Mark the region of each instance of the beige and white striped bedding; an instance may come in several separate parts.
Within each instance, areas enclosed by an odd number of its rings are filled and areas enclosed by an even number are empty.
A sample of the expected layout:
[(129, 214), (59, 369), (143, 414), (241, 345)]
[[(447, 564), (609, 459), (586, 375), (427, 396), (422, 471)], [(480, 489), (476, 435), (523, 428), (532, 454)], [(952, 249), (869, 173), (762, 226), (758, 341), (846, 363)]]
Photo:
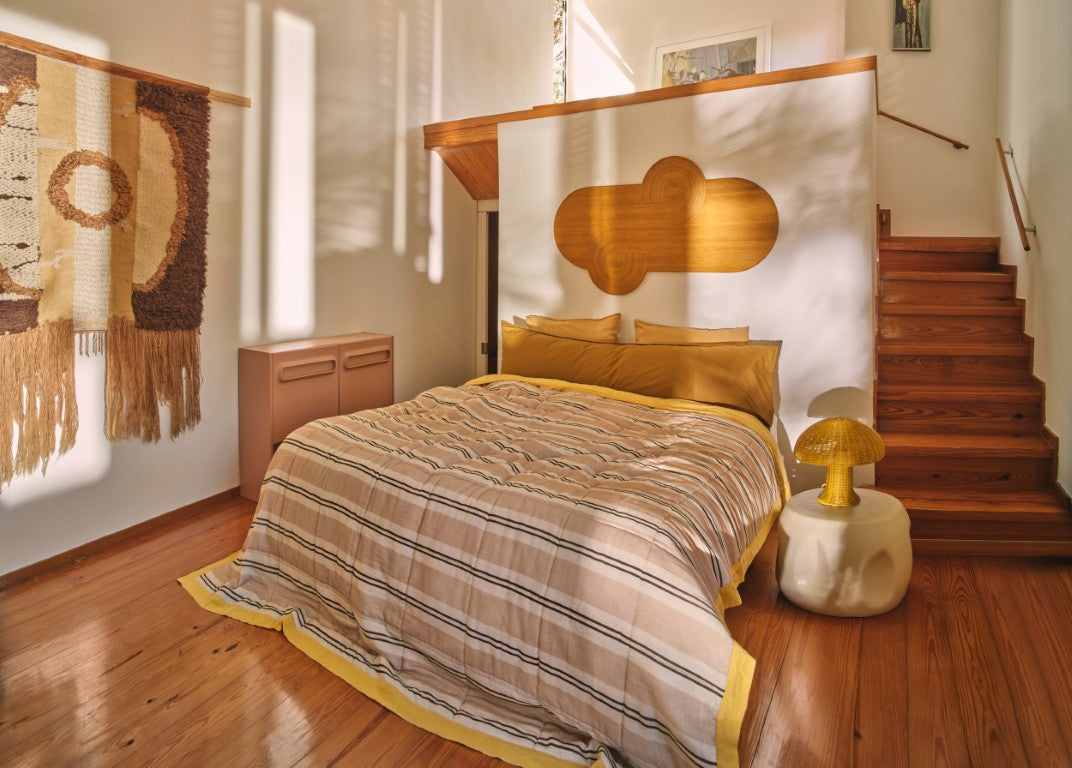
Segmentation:
[(248, 540), (236, 558), (183, 581), (204, 606), (254, 623), (284, 628), (297, 646), (419, 725), (522, 765), (701, 766), (736, 764), (735, 746), (751, 675), (751, 659), (733, 642), (721, 618), (723, 604), (734, 604), (736, 584), (785, 497), (785, 478), (769, 431), (750, 415), (711, 407), (706, 414), (672, 410), (683, 403), (559, 383), (489, 377), (480, 385), (433, 389), (404, 404), (309, 423), (287, 438), (271, 463)]

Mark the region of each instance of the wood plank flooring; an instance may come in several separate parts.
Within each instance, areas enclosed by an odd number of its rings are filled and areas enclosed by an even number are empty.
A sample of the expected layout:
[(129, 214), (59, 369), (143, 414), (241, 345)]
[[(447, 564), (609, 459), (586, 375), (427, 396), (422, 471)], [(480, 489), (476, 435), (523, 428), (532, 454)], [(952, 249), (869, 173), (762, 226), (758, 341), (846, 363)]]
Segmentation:
[[(134, 540), (107, 553), (0, 593), (0, 766), (309, 766), (499, 768), (503, 763), (420, 731), (361, 695), (292, 648), (281, 636), (200, 610), (174, 578), (230, 554), (241, 545), (254, 505), (239, 498), (212, 501), (200, 517)], [(917, 558), (907, 599), (891, 613), (866, 619), (837, 619), (804, 612), (780, 597), (773, 577), (774, 541), (772, 536), (742, 587), (744, 605), (727, 612), (734, 635), (758, 662), (740, 747), (741, 766), (927, 768), (934, 766), (1071, 766), (1072, 760), (1072, 560), (943, 557)]]

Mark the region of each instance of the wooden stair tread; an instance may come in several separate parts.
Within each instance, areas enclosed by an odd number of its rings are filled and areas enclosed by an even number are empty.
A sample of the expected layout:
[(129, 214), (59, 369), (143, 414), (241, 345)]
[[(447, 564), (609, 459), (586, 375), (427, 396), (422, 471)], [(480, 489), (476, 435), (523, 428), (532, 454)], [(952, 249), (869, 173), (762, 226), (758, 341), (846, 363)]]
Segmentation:
[(1018, 343), (983, 344), (961, 345), (952, 346), (947, 342), (919, 343), (891, 342), (884, 342), (877, 345), (876, 351), (878, 355), (897, 355), (960, 356), (965, 357), (974, 356), (997, 357), (1029, 357), (1030, 349), (1026, 344)]
[(916, 385), (908, 384), (880, 384), (875, 388), (879, 400), (961, 402), (1041, 402), (1043, 398), (1041, 390), (1028, 384), (990, 385), (980, 385), (966, 384), (959, 386), (937, 387), (925, 384)]
[(1014, 492), (960, 490), (945, 490), (941, 488), (896, 486), (877, 486), (873, 489), (898, 497), (907, 508), (926, 509), (936, 512), (955, 513), (968, 511), (982, 515), (999, 515), (1013, 508), (1044, 517), (1051, 516), (1071, 515), (1066, 500), (1056, 493), (1048, 489), (1025, 490)]
[(1046, 458), (1052, 454), (1053, 446), (1040, 436), (1018, 436), (940, 433), (921, 433), (893, 432), (881, 435), (888, 455), (910, 453), (916, 455), (933, 455), (951, 459), (954, 453), (957, 457), (972, 458), (995, 456)]
[(878, 304), (879, 314), (890, 315), (911, 315), (956, 317), (967, 316), (1018, 317), (1021, 313), (1021, 307), (1012, 302), (1005, 304), (989, 303), (963, 304), (959, 305), (953, 304), (934, 305), (930, 304), (912, 304), (898, 303)]
[(931, 237), (909, 236), (897, 236), (878, 240), (879, 250), (901, 251), (899, 250), (912, 251), (955, 252), (959, 253), (968, 252), (997, 252), (1000, 246), (1000, 238), (994, 237)]
[(880, 278), (891, 280), (924, 281), (975, 282), (1012, 283), (1014, 278), (1007, 273), (994, 271), (939, 271), (917, 270), (883, 270), (880, 262)]

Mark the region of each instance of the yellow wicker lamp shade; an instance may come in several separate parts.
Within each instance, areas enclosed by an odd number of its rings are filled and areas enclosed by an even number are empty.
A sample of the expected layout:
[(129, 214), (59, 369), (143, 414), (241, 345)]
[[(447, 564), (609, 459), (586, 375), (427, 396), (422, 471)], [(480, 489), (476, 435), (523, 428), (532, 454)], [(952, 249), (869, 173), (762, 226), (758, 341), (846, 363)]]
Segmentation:
[(841, 507), (855, 506), (860, 501), (852, 486), (852, 466), (870, 464), (882, 458), (884, 454), (884, 446), (880, 437), (873, 429), (853, 419), (840, 417), (821, 420), (808, 428), (799, 436), (794, 449), (795, 458), (804, 463), (828, 467), (824, 492), (817, 499), (826, 506)]

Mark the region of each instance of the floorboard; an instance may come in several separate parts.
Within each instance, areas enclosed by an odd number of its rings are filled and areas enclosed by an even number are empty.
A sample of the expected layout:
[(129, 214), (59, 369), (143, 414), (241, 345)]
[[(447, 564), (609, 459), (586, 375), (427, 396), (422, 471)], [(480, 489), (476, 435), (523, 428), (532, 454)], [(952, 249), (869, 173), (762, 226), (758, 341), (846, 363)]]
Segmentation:
[[(237, 499), (207, 507), (204, 514), (0, 593), (0, 765), (23, 766), (359, 766), (363, 768), (503, 768), (504, 763), (426, 733), (386, 711), (298, 652), (280, 635), (204, 612), (174, 580), (241, 547), (253, 505)], [(776, 542), (771, 537), (740, 590), (745, 604), (726, 613), (733, 634), (758, 662), (741, 738), (741, 764), (746, 768), (808, 766), (899, 768), (1072, 765), (1072, 571), (1070, 560), (917, 557), (906, 601), (890, 613), (865, 619), (840, 619), (809, 614), (780, 597), (774, 577)]]
[(881, 766), (885, 768), (908, 768), (908, 754), (907, 603), (903, 603), (890, 612), (861, 621), (860, 647), (857, 652), (859, 660), (859, 673), (857, 677), (857, 709), (855, 723), (855, 751), (852, 764), (859, 766)]

